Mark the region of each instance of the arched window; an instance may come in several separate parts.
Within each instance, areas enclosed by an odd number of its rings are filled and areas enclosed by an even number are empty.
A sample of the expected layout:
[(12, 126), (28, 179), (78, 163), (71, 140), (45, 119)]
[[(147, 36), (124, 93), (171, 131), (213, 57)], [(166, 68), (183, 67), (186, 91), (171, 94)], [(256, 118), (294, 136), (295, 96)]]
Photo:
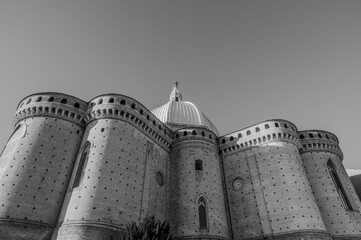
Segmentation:
[(196, 131), (194, 129), (192, 132), (192, 135), (197, 135)]
[(51, 102), (55, 101), (54, 100), (54, 97), (52, 96), (50, 97), (49, 97), (48, 101)]
[(62, 105), (63, 104), (66, 104), (67, 102), (67, 98), (66, 100), (65, 98), (61, 100)]
[(80, 105), (79, 103), (74, 103), (74, 107), (79, 109)]
[(267, 124), (265, 124), (265, 129), (269, 129), (269, 125)]
[(206, 200), (202, 195), (200, 198), (199, 196), (198, 203), (199, 221), (199, 228), (202, 229), (207, 229), (207, 204)]
[(40, 102), (42, 99), (42, 97), (38, 97), (36, 100), (36, 102)]
[(202, 160), (196, 160), (195, 163), (195, 169), (196, 171), (200, 171), (203, 170), (203, 165)]
[(114, 103), (114, 98), (110, 98), (108, 102), (109, 103)]
[(279, 127), (279, 124), (277, 123), (275, 123), (275, 127)]
[(73, 185), (73, 188), (75, 188), (81, 185), (82, 180), (84, 177), (85, 171), (87, 164), (89, 152), (90, 147), (90, 143), (88, 142), (87, 142), (81, 155), (75, 177)]
[(328, 169), (333, 182), (335, 186), (341, 200), (346, 210), (352, 210), (353, 209), (349, 200), (344, 189), (340, 180), (338, 176), (334, 166), (330, 159), (327, 164)]
[(125, 105), (126, 104), (125, 100), (121, 100), (120, 103), (121, 105)]
[(256, 132), (259, 132), (260, 130), (260, 128), (258, 127), (256, 127)]

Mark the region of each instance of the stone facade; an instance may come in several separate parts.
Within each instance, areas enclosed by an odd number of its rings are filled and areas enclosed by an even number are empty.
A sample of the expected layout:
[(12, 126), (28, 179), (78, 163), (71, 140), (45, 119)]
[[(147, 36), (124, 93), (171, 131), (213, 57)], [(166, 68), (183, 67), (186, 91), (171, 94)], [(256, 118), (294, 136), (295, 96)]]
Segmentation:
[[(220, 137), (213, 126), (193, 124), (197, 118), (206, 123), (212, 124), (205, 116), (193, 111), (192, 124), (182, 121), (169, 123), (132, 98), (117, 94), (101, 95), (88, 102), (61, 93), (38, 93), (24, 98), (18, 106), (14, 119), (14, 131), (3, 151), (0, 160), (0, 239), (30, 240), (84, 240), (119, 240), (126, 224), (132, 221), (140, 222), (145, 216), (152, 216), (170, 223), (174, 239), (275, 239), (280, 240), (323, 239), (361, 239), (361, 204), (356, 192), (342, 165), (343, 156), (335, 134), (319, 130), (299, 131), (295, 125), (285, 120), (268, 120)], [(179, 101), (176, 109), (182, 109), (181, 95), (176, 87), (172, 93), (170, 101)], [(187, 103), (187, 107), (192, 108), (193, 104)]]

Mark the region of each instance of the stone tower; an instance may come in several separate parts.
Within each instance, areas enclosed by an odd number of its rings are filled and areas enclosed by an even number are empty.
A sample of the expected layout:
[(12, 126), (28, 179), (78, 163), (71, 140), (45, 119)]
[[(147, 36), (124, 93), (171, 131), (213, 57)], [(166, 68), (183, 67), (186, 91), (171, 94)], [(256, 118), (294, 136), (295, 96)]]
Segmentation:
[(223, 188), (222, 183), (222, 174), (218, 151), (217, 132), (214, 126), (198, 108), (191, 102), (183, 101), (177, 82), (173, 87), (170, 95), (169, 102), (153, 111), (155, 115), (173, 129), (173, 139), (171, 152), (170, 171), (170, 224), (173, 229), (173, 236), (178, 239), (202, 238), (209, 239), (229, 239), (228, 232), (228, 227)]
[(7, 239), (25, 240), (33, 239), (49, 239), (52, 232), (57, 222), (73, 167), (83, 134), (84, 124), (83, 119), (87, 106), (86, 102), (67, 95), (54, 93), (41, 93), (29, 96), (22, 100), (17, 109), (14, 119), (15, 129), (3, 151), (1, 158), (0, 181), (0, 239)]
[(132, 221), (139, 222), (147, 215), (151, 215), (161, 220), (167, 220), (168, 206), (169, 149), (171, 131), (157, 119), (143, 106), (135, 100), (125, 96), (112, 94), (97, 97), (90, 101), (88, 110), (86, 114), (86, 128), (71, 181), (68, 188), (67, 195), (59, 221), (60, 229), (53, 235), (53, 239), (66, 240), (95, 239), (119, 239), (126, 224)]
[(233, 239), (256, 239), (260, 238), (283, 239), (331, 239), (327, 232), (307, 178), (299, 153), (299, 143), (296, 126), (286, 120), (270, 120), (227, 135), (220, 139), (225, 175), (225, 182), (227, 187), (230, 217), (230, 221), (233, 231)]
[(355, 190), (342, 164), (343, 156), (337, 137), (333, 134), (329, 132), (317, 130), (299, 131), (299, 136), (302, 147), (300, 152), (310, 184), (327, 229), (333, 239), (360, 239), (361, 229), (361, 217), (360, 212), (361, 208), (359, 199)]

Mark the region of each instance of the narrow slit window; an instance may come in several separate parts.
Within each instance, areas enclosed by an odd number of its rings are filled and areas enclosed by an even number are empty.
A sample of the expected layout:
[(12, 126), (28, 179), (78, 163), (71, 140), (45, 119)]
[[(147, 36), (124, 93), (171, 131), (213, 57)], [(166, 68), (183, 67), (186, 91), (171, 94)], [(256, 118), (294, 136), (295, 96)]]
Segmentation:
[(330, 175), (338, 193), (343, 205), (344, 205), (345, 209), (349, 210), (353, 210), (353, 209), (349, 200), (343, 187), (341, 182), (333, 165), (330, 160), (329, 160), (328, 164), (327, 164)]
[(199, 228), (202, 229), (207, 229), (207, 208), (206, 201), (204, 197), (200, 197), (198, 201), (199, 220)]
[(81, 156), (81, 159), (80, 159), (76, 174), (73, 185), (73, 188), (79, 187), (80, 186), (85, 174), (85, 170), (87, 165), (88, 155), (89, 149), (89, 145), (86, 147), (85, 147)]

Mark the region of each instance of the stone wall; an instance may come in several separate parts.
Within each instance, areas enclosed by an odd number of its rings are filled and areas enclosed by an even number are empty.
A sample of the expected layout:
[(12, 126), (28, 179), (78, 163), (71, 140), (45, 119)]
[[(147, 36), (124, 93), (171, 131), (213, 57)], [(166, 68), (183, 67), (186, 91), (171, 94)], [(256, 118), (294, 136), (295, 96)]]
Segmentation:
[(359, 198), (360, 200), (361, 198), (361, 174), (357, 175), (355, 175), (350, 177), (350, 179), (354, 187)]
[[(266, 237), (272, 239), (294, 239), (290, 237), (299, 234), (299, 239), (329, 239), (307, 178), (299, 155), (297, 133), (296, 127), (290, 122), (273, 120), (262, 123), (226, 136), (221, 147), (228, 194), (230, 216), (234, 239), (254, 239)], [(236, 185), (240, 178), (241, 186)]]
[[(216, 136), (211, 132), (205, 129), (183, 129), (176, 132), (171, 154), (170, 179), (170, 225), (173, 230), (173, 236), (177, 239), (229, 239), (224, 195), (222, 184), (222, 180), (221, 169), (216, 141)], [(206, 203), (206, 226), (202, 226), (200, 222), (200, 212), (199, 210), (200, 198), (204, 199)], [(200, 161), (201, 165), (196, 166), (196, 161)]]
[[(107, 104), (103, 102), (94, 106), (90, 111), (96, 111), (100, 109), (102, 114), (92, 117), (87, 125), (82, 144), (89, 147), (87, 158), (84, 164), (80, 164), (83, 153), (79, 152), (77, 161), (68, 190), (67, 200), (63, 207), (63, 211), (59, 221), (59, 230), (52, 239), (98, 239), (100, 235), (105, 239), (110, 239), (120, 235), (126, 224), (133, 221), (138, 222), (148, 215), (154, 215), (157, 219), (166, 220), (168, 211), (168, 198), (169, 154), (167, 148), (155, 141), (139, 125), (139, 121), (129, 115), (125, 118), (126, 114), (121, 114), (125, 107), (115, 103)], [(82, 174), (79, 186), (73, 184), (77, 174)], [(84, 173), (77, 169), (83, 165)], [(112, 110), (112, 114), (108, 115), (110, 109)], [(132, 109), (133, 114), (139, 114)], [(117, 111), (119, 115), (112, 115)]]
[[(349, 178), (342, 164), (342, 153), (339, 148), (337, 138), (331, 133), (320, 131), (303, 131), (299, 133), (302, 145), (301, 154), (302, 160), (317, 203), (328, 232), (329, 232), (333, 239), (343, 238), (350, 239), (361, 239), (361, 225), (360, 202)], [(329, 165), (331, 165), (335, 171), (340, 183), (339, 188), (332, 178)], [(342, 201), (342, 195), (344, 194), (347, 204)], [(345, 192), (343, 194), (339, 191)]]
[(52, 232), (57, 222), (78, 150), (83, 133), (83, 127), (80, 121), (82, 119), (76, 117), (84, 114), (84, 105), (82, 101), (76, 109), (71, 102), (79, 100), (65, 95), (45, 93), (26, 97), (19, 106), (14, 119), (15, 130), (2, 153), (0, 175), (1, 182), (0, 187), (0, 239), (49, 239)]

